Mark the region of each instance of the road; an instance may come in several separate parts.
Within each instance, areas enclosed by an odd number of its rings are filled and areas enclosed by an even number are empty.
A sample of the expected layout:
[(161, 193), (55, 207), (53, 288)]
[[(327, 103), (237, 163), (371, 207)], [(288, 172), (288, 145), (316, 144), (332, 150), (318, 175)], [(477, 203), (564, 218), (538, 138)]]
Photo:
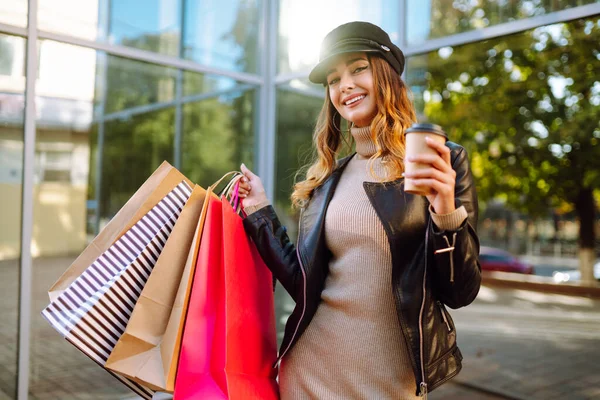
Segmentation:
[(519, 259), (534, 266), (535, 268), (535, 275), (549, 277), (551, 277), (555, 271), (566, 271), (577, 270), (579, 261), (574, 257), (562, 257), (564, 258), (556, 257), (543, 256), (521, 255)]

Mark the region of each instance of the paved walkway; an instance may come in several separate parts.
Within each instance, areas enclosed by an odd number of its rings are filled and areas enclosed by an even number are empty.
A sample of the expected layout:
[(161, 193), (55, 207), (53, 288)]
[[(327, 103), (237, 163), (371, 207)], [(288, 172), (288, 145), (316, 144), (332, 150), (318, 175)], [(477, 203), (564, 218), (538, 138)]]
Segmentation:
[[(474, 304), (466, 308), (451, 312), (456, 322), (459, 344), (465, 358), (463, 371), (451, 382), (435, 390), (428, 398), (435, 400), (474, 399), (492, 400), (503, 399), (600, 399), (600, 302), (584, 298), (530, 292), (519, 290), (493, 289), (484, 287)], [(34, 261), (32, 316), (31, 371), (30, 400), (69, 399), (120, 400), (131, 399), (133, 394), (60, 337), (39, 314), (48, 301), (46, 290), (70, 263), (68, 258), (51, 258)], [(0, 262), (0, 400), (9, 400), (13, 398), (16, 369), (17, 296), (17, 275), (15, 263)], [(278, 307), (282, 316), (291, 311), (289, 300), (279, 295)]]
[(456, 380), (476, 387), (484, 388), (514, 399), (567, 399), (572, 400), (600, 398), (600, 301), (579, 297), (538, 293), (519, 290), (502, 290), (483, 287), (477, 300), (472, 306), (453, 312), (457, 328), (459, 345), (465, 358), (465, 367)]

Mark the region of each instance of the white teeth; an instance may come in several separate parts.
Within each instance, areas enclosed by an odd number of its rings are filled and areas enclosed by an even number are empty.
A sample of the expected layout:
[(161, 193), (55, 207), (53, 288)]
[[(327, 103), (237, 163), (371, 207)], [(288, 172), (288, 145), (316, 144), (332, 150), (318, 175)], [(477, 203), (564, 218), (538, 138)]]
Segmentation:
[(349, 105), (354, 103), (366, 97), (364, 96), (366, 95), (362, 95), (357, 97), (356, 97), (346, 102), (345, 105)]

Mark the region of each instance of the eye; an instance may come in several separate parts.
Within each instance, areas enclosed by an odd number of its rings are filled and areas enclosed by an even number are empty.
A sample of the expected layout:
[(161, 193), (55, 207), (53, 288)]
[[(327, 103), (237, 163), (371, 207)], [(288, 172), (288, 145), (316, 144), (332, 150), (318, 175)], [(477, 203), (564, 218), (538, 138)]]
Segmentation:
[(340, 78), (338, 77), (335, 77), (331, 78), (328, 82), (328, 83), (330, 86), (335, 84), (339, 82)]
[(367, 66), (360, 66), (362, 67), (357, 67), (354, 71), (354, 73), (359, 73), (367, 69), (369, 67)]

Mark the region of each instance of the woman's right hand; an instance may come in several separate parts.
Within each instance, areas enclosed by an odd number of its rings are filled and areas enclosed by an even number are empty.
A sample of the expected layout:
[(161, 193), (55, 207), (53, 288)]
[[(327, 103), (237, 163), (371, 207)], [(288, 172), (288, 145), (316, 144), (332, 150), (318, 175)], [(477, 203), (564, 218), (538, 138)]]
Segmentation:
[(244, 176), (240, 181), (239, 194), (242, 199), (242, 206), (247, 207), (257, 205), (268, 200), (261, 179), (247, 168), (244, 163), (241, 166), (241, 171)]

